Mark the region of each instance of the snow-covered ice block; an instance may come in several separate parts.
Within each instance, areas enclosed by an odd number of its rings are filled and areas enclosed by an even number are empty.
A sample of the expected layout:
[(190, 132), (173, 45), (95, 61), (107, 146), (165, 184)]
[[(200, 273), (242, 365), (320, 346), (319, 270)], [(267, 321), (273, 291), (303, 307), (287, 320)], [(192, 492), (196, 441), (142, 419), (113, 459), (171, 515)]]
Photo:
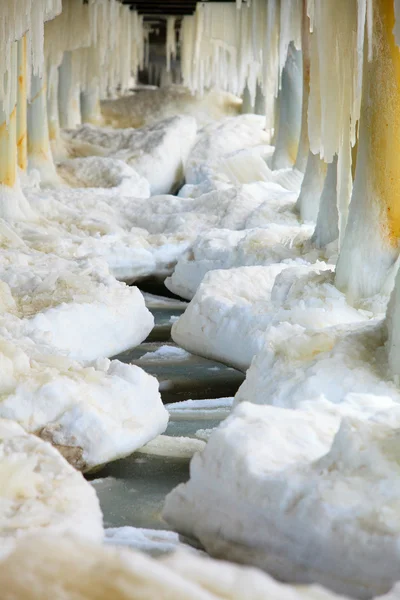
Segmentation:
[[(58, 451), (35, 436), (28, 434), (16, 423), (8, 420), (0, 419), (0, 554), (1, 558), (13, 550), (16, 542), (23, 536), (44, 530), (59, 536), (69, 533), (95, 541), (101, 541), (103, 534), (102, 516), (98, 500), (94, 490), (81, 474), (71, 467)], [(1, 587), (2, 594), (6, 592), (6, 588)]]
[(181, 533), (197, 537), (209, 553), (263, 568), (280, 580), (299, 583), (317, 582), (338, 592), (362, 599), (387, 592), (398, 578), (400, 569), (399, 468), (397, 458), (400, 435), (400, 404), (392, 403), (389, 412), (386, 406), (364, 419), (355, 415), (343, 419), (336, 435), (337, 419), (324, 410), (294, 410), (242, 403), (212, 435), (204, 451), (192, 458), (190, 482), (178, 486), (166, 499), (163, 517)]
[(168, 413), (161, 402), (157, 380), (138, 367), (104, 359), (98, 360), (95, 366), (85, 367), (63, 356), (55, 354), (51, 348), (35, 344), (29, 339), (8, 339), (1, 337), (0, 342), (0, 370), (1, 390), (0, 417), (16, 421), (26, 430), (36, 434), (55, 445), (74, 466), (82, 470), (88, 470), (96, 466), (130, 454), (165, 430), (168, 420)]
[(182, 549), (157, 560), (133, 550), (91, 544), (78, 539), (38, 536), (22, 540), (12, 554), (0, 563), (0, 587), (5, 591), (4, 600), (51, 600), (61, 597), (65, 600), (74, 600), (81, 598), (88, 600), (112, 599), (117, 600), (132, 600), (136, 598), (151, 600), (158, 598), (165, 600), (265, 600), (269, 598), (276, 600), (341, 600), (336, 596), (318, 586), (306, 587), (294, 587), (282, 584), (254, 568), (244, 567), (202, 556), (197, 552)]
[(188, 115), (194, 117), (199, 125), (202, 126), (225, 117), (236, 115), (240, 111), (241, 100), (232, 94), (219, 90), (210, 90), (202, 94), (193, 94), (186, 88), (177, 84), (149, 90), (136, 88), (133, 94), (110, 100), (102, 100), (101, 105), (102, 115), (106, 121), (116, 127), (140, 127), (151, 124), (156, 121), (178, 115)]
[(137, 345), (145, 339), (154, 325), (154, 319), (146, 307), (143, 297), (138, 289), (116, 281), (103, 261), (83, 260), (67, 261), (56, 256), (37, 252), (26, 247), (20, 249), (0, 248), (0, 326), (10, 330), (16, 337), (27, 336), (39, 343), (44, 343), (54, 350), (77, 360), (89, 361), (106, 356), (111, 356)]
[(343, 410), (352, 405), (358, 396), (368, 394), (372, 399), (376, 396), (381, 404), (385, 397), (388, 401), (400, 402), (400, 390), (389, 377), (387, 355), (385, 347), (387, 336), (384, 320), (372, 320), (351, 325), (347, 324), (318, 331), (282, 331), (277, 330), (275, 337), (270, 336), (268, 344), (255, 356), (246, 375), (246, 379), (236, 394), (235, 403), (249, 401), (259, 404), (268, 404), (290, 408), (300, 408), (306, 403), (323, 402), (337, 406), (338, 410)]
[[(299, 258), (305, 243), (310, 239), (313, 229), (311, 225), (293, 226), (271, 224), (259, 229), (247, 229), (240, 231), (231, 231), (227, 229), (210, 230), (199, 235), (190, 250), (179, 258), (172, 276), (166, 279), (165, 284), (168, 289), (182, 297), (190, 300), (194, 295), (206, 273), (213, 270), (228, 269), (245, 266), (265, 266)], [(316, 252), (315, 259), (319, 258)]]
[(121, 160), (96, 156), (91, 156), (87, 157), (70, 159), (65, 160), (57, 164), (57, 172), (68, 185), (77, 188), (117, 188), (121, 194), (126, 194), (138, 198), (148, 198), (150, 195), (150, 187), (148, 182), (145, 178), (140, 176), (134, 169)]
[(172, 327), (172, 338), (179, 345), (193, 353), (221, 361), (243, 370), (248, 368), (254, 355), (260, 351), (270, 336), (274, 337), (276, 326), (283, 322), (289, 323), (287, 336), (298, 332), (298, 326), (307, 329), (320, 329), (340, 323), (351, 323), (366, 320), (366, 315), (347, 304), (345, 296), (333, 286), (334, 275), (327, 264), (320, 262), (312, 265), (280, 263), (264, 267), (246, 267), (208, 272), (185, 312)]
[(197, 126), (194, 117), (176, 116), (158, 122), (152, 125), (138, 129), (127, 128), (123, 129), (102, 128), (87, 124), (81, 126), (73, 130), (69, 130), (63, 133), (70, 143), (78, 147), (82, 145), (84, 150), (89, 154), (97, 154), (122, 160), (134, 168), (136, 172), (149, 182), (152, 195), (157, 194), (168, 193), (175, 188), (183, 180), (186, 161), (190, 151), (195, 141)]
[(269, 151), (265, 148), (269, 141), (269, 135), (264, 130), (265, 118), (254, 115), (241, 115), (236, 117), (227, 118), (220, 122), (206, 126), (200, 131), (196, 142), (190, 152), (185, 169), (185, 179), (187, 184), (198, 185), (206, 182), (212, 190), (219, 182), (230, 181), (230, 176), (220, 172), (220, 161), (226, 156), (244, 149), (262, 145), (265, 152)]

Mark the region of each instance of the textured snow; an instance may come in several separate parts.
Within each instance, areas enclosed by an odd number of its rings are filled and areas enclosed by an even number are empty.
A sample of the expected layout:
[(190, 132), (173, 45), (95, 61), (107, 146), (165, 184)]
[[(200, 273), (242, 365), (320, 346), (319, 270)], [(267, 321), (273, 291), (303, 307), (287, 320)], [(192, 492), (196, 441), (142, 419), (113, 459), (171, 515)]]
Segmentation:
[(0, 406), (0, 417), (15, 420), (26, 429), (53, 443), (72, 464), (82, 471), (129, 454), (165, 430), (168, 420), (168, 414), (161, 401), (156, 380), (137, 367), (106, 359), (98, 359), (94, 366), (86, 366), (54, 352), (51, 348), (35, 344), (27, 338), (13, 339), (3, 335), (0, 339), (0, 358), (2, 389), (2, 402)]
[(183, 86), (173, 85), (160, 89), (156, 88), (151, 90), (137, 90), (131, 95), (124, 96), (120, 98), (111, 100), (102, 100), (101, 105), (101, 111), (106, 123), (116, 127), (142, 127), (153, 123), (159, 120), (169, 118), (178, 114), (190, 116), (195, 118), (200, 127), (228, 116), (233, 116), (239, 112), (241, 103), (240, 99), (228, 93), (215, 90), (211, 90), (201, 95), (193, 95)]
[(400, 412), (399, 406), (388, 400), (380, 405), (368, 406), (361, 395), (358, 407), (339, 424), (338, 419), (310, 404), (307, 410), (294, 410), (244, 403), (212, 434), (204, 451), (192, 460), (190, 481), (177, 487), (167, 498), (163, 517), (181, 533), (197, 537), (210, 554), (260, 566), (279, 579), (298, 583), (317, 582), (339, 592), (362, 598), (386, 592), (397, 579), (400, 559), (399, 548), (400, 527), (398, 520), (398, 464), (396, 460)]
[(248, 368), (254, 355), (261, 350), (266, 342), (279, 335), (279, 323), (286, 323), (283, 335), (289, 337), (300, 329), (318, 330), (342, 323), (353, 323), (368, 320), (374, 314), (365, 310), (358, 310), (347, 303), (344, 295), (336, 289), (333, 283), (334, 275), (326, 263), (316, 263), (312, 265), (294, 265), (282, 263), (263, 267), (250, 267), (208, 272), (185, 312), (172, 327), (172, 337), (176, 343), (191, 352), (221, 361), (243, 370)]
[(1, 480), (0, 503), (0, 553), (1, 559), (10, 552), (21, 537), (45, 530), (58, 536), (68, 533), (99, 542), (103, 537), (102, 515), (97, 497), (92, 487), (86, 482), (81, 474), (74, 470), (56, 450), (35, 436), (27, 434), (19, 425), (11, 421), (0, 419), (0, 476)]
[(146, 600), (161, 598), (168, 600), (262, 600), (269, 598), (288, 600), (330, 600), (338, 597), (317, 586), (307, 587), (294, 587), (281, 584), (254, 568), (243, 567), (226, 562), (214, 560), (183, 549), (156, 560), (136, 551), (118, 547), (102, 546), (66, 537), (39, 536), (20, 541), (14, 553), (0, 563), (0, 584), (5, 593), (4, 600), (49, 600), (54, 598), (95, 600), (139, 598)]
[(131, 527), (131, 525), (117, 528), (109, 528), (105, 529), (105, 534), (104, 543), (114, 546), (126, 546), (132, 549), (157, 555), (169, 553), (180, 548), (185, 548), (189, 551), (195, 552), (194, 549), (180, 541), (179, 536), (176, 532), (164, 530), (155, 530)]
[(127, 128), (123, 129), (101, 128), (86, 124), (75, 129), (63, 132), (67, 142), (73, 146), (74, 152), (98, 155), (122, 160), (134, 168), (137, 173), (149, 181), (151, 194), (168, 193), (177, 187), (183, 178), (184, 169), (189, 152), (195, 140), (197, 127), (195, 120), (191, 117), (176, 116), (140, 129)]
[(203, 441), (187, 437), (183, 437), (160, 435), (142, 447), (138, 449), (138, 453), (149, 454), (159, 456), (179, 458), (183, 458), (187, 459), (192, 457), (195, 453), (203, 450), (205, 445)]

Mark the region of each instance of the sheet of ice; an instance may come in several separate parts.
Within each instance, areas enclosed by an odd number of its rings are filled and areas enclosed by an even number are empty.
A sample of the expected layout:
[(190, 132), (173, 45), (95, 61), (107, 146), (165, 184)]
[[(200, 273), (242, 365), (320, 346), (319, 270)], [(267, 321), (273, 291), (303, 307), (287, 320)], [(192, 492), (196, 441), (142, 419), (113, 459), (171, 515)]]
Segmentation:
[(141, 356), (139, 360), (144, 360), (167, 361), (186, 360), (192, 356), (191, 354), (181, 348), (175, 346), (166, 345), (159, 347), (155, 352), (148, 352)]
[(326, 263), (316, 263), (312, 265), (279, 263), (264, 267), (243, 267), (235, 269), (212, 271), (207, 274), (185, 312), (172, 327), (172, 338), (180, 346), (191, 352), (229, 364), (244, 371), (248, 368), (254, 355), (259, 352), (281, 322), (286, 322), (285, 337), (297, 332), (299, 327), (316, 331), (340, 323), (351, 323), (368, 320), (372, 315), (366, 311), (360, 311), (347, 304), (345, 296), (333, 286), (334, 275)]
[(361, 396), (354, 414), (343, 419), (337, 434), (338, 418), (310, 405), (308, 410), (294, 410), (242, 403), (212, 435), (204, 451), (193, 458), (191, 465), (191, 477), (188, 483), (179, 485), (166, 499), (163, 517), (181, 533), (196, 537), (211, 554), (262, 567), (280, 580), (300, 583), (317, 582), (338, 592), (360, 598), (368, 598), (388, 591), (398, 577), (400, 558), (399, 546), (400, 528), (398, 517), (398, 463), (396, 458), (399, 439), (400, 405), (381, 398), (384, 403), (371, 409)]
[(24, 536), (44, 530), (59, 536), (69, 533), (98, 542), (103, 538), (102, 516), (96, 493), (83, 476), (72, 468), (56, 450), (35, 436), (27, 434), (18, 424), (8, 420), (0, 419), (0, 558), (12, 551), (18, 539)]
[(179, 458), (188, 459), (192, 458), (195, 453), (203, 450), (205, 445), (204, 441), (187, 437), (183, 437), (160, 435), (136, 451), (143, 454), (149, 454), (159, 456)]
[(127, 547), (154, 555), (159, 555), (173, 552), (180, 548), (184, 548), (188, 551), (196, 552), (193, 548), (181, 542), (177, 533), (172, 531), (164, 530), (157, 530), (138, 528), (126, 526), (117, 528), (109, 528), (105, 529), (105, 536), (104, 540), (105, 544), (115, 546), (123, 546)]
[(71, 146), (71, 152), (77, 154), (81, 152), (119, 159), (133, 167), (138, 174), (148, 180), (152, 195), (157, 194), (168, 193), (175, 189), (183, 181), (185, 164), (191, 148), (194, 143), (197, 129), (196, 122), (192, 117), (176, 116), (139, 129), (128, 128), (122, 129), (102, 128), (87, 124), (81, 126), (73, 130), (64, 131), (64, 135)]
[(162, 404), (156, 380), (137, 367), (106, 359), (99, 359), (94, 366), (84, 366), (66, 357), (56, 353), (49, 346), (41, 346), (26, 338), (16, 339), (2, 329), (0, 341), (0, 361), (2, 401), (0, 405), (0, 417), (16, 421), (28, 431), (36, 434), (55, 445), (66, 458), (78, 469), (85, 470), (131, 453), (164, 431), (168, 421), (168, 413)]
[(188, 400), (180, 402), (166, 404), (165, 407), (169, 412), (171, 421), (188, 420), (201, 420), (208, 419), (213, 420), (225, 418), (230, 413), (234, 399), (230, 397), (229, 398), (225, 398), (194, 400)]
[(0, 563), (0, 586), (8, 592), (7, 600), (42, 600), (61, 597), (66, 600), (81, 598), (88, 600), (102, 599), (125, 600), (139, 597), (143, 600), (153, 600), (158, 597), (167, 600), (264, 600), (269, 597), (278, 600), (332, 600), (340, 598), (317, 586), (307, 587), (294, 587), (281, 584), (256, 569), (214, 560), (194, 552), (182, 549), (156, 560), (139, 552), (124, 548), (97, 545), (66, 537), (40, 536), (22, 540), (12, 554)]

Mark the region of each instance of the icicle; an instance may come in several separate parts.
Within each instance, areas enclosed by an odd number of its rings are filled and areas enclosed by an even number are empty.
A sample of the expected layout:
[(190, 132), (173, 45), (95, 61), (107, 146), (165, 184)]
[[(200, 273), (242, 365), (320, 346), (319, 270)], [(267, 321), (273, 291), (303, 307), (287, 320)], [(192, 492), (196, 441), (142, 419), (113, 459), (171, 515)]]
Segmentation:
[(167, 25), (166, 48), (166, 68), (169, 73), (171, 69), (171, 60), (176, 58), (176, 36), (175, 29), (176, 17), (167, 16)]
[(328, 166), (323, 189), (319, 203), (319, 207), (316, 227), (311, 242), (318, 248), (324, 248), (329, 244), (337, 240), (339, 235), (338, 221), (337, 194), (337, 171), (338, 161), (336, 156)]

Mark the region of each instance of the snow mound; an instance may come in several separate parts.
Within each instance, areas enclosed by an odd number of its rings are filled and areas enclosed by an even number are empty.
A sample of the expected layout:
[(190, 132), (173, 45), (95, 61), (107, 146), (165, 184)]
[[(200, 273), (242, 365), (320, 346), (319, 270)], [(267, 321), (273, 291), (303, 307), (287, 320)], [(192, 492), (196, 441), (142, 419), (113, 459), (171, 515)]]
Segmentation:
[[(35, 436), (27, 434), (19, 425), (11, 421), (0, 419), (0, 554), (2, 558), (13, 550), (16, 542), (23, 536), (44, 530), (59, 536), (68, 533), (80, 536), (95, 541), (100, 541), (103, 536), (102, 515), (97, 497), (91, 485), (84, 480), (83, 476), (72, 468), (56, 450)], [(9, 589), (1, 586), (4, 593)]]
[[(313, 225), (293, 226), (272, 223), (261, 228), (236, 231), (224, 229), (208, 231), (200, 234), (189, 251), (179, 258), (173, 274), (165, 282), (166, 287), (176, 294), (188, 300), (192, 299), (206, 273), (213, 270), (228, 269), (245, 266), (265, 266), (299, 258), (305, 245), (312, 235)], [(315, 260), (321, 257), (315, 252)]]
[(172, 338), (179, 345), (191, 352), (229, 364), (244, 371), (248, 368), (254, 355), (261, 350), (269, 337), (275, 335), (275, 328), (282, 322), (287, 323), (287, 336), (298, 332), (298, 327), (315, 330), (322, 329), (340, 323), (352, 323), (366, 320), (368, 315), (348, 305), (344, 295), (333, 286), (333, 274), (327, 264), (320, 262), (313, 265), (286, 263), (274, 264), (264, 267), (243, 267), (235, 269), (211, 271), (207, 274), (185, 312), (172, 327)]
[(170, 600), (264, 600), (269, 597), (278, 600), (333, 600), (338, 597), (319, 587), (295, 588), (281, 584), (255, 569), (213, 560), (195, 553), (182, 550), (157, 560), (140, 553), (126, 549), (101, 546), (70, 538), (59, 538), (40, 536), (21, 541), (13, 554), (0, 563), (0, 584), (2, 589), (7, 591), (5, 600), (49, 600), (54, 598), (95, 600), (127, 600), (139, 597), (143, 600), (152, 600), (159, 598)]
[(176, 116), (139, 129), (128, 128), (124, 129), (101, 128), (88, 124), (83, 125), (73, 130), (68, 130), (63, 133), (69, 144), (78, 148), (82, 145), (86, 153), (122, 160), (135, 169), (137, 173), (149, 182), (152, 195), (157, 194), (168, 193), (177, 188), (183, 179), (185, 164), (191, 148), (195, 140), (197, 128), (195, 120), (191, 117)]
[(306, 404), (324, 403), (326, 410), (341, 412), (349, 410), (358, 396), (376, 398), (378, 405), (384, 402), (400, 402), (400, 392), (388, 375), (388, 364), (385, 346), (387, 336), (384, 321), (374, 320), (355, 324), (332, 327), (319, 332), (311, 331), (285, 332), (270, 340), (269, 347), (265, 346), (255, 357), (246, 375), (246, 379), (235, 397), (235, 403), (249, 401), (259, 404), (269, 404), (289, 408), (301, 408)]
[(85, 471), (102, 464), (130, 454), (165, 430), (168, 420), (168, 414), (161, 401), (156, 380), (137, 367), (106, 359), (99, 359), (94, 366), (83, 366), (67, 357), (55, 354), (51, 348), (35, 344), (29, 339), (13, 339), (9, 337), (0, 337), (0, 373), (2, 401), (0, 405), (0, 417), (16, 421), (27, 431), (35, 433), (58, 448), (63, 455), (77, 468)]
[(57, 164), (57, 172), (70, 187), (81, 188), (118, 188), (121, 193), (125, 193), (138, 198), (148, 198), (150, 195), (150, 189), (148, 181), (142, 177), (131, 167), (121, 160), (96, 156), (78, 158), (65, 160)]
[(161, 119), (165, 119), (178, 115), (186, 115), (194, 117), (201, 127), (213, 121), (237, 114), (240, 110), (241, 100), (229, 93), (218, 90), (210, 90), (201, 95), (199, 94), (194, 95), (186, 87), (175, 85), (160, 89), (144, 90), (137, 90), (132, 94), (114, 100), (102, 100), (101, 105), (102, 115), (107, 123), (115, 127), (142, 127), (153, 123)]
[(366, 598), (387, 592), (398, 578), (400, 559), (399, 488), (399, 465), (397, 459), (399, 441), (400, 405), (392, 405), (389, 413), (385, 408), (365, 419), (355, 416), (344, 418), (336, 435), (337, 422), (324, 411), (302, 411), (242, 403), (211, 436), (205, 450), (192, 459), (190, 481), (177, 487), (166, 499), (164, 517), (181, 533), (197, 537), (209, 553), (263, 568), (280, 580), (300, 583), (317, 582), (338, 592), (360, 598)]
[(31, 251), (27, 248), (16, 250), (0, 248), (0, 325), (17, 337), (26, 336), (76, 360), (89, 361), (105, 356), (111, 356), (137, 345), (145, 339), (154, 325), (154, 319), (146, 307), (143, 297), (137, 288), (127, 286), (116, 281), (104, 263), (97, 261), (80, 260), (68, 261), (55, 256)]

